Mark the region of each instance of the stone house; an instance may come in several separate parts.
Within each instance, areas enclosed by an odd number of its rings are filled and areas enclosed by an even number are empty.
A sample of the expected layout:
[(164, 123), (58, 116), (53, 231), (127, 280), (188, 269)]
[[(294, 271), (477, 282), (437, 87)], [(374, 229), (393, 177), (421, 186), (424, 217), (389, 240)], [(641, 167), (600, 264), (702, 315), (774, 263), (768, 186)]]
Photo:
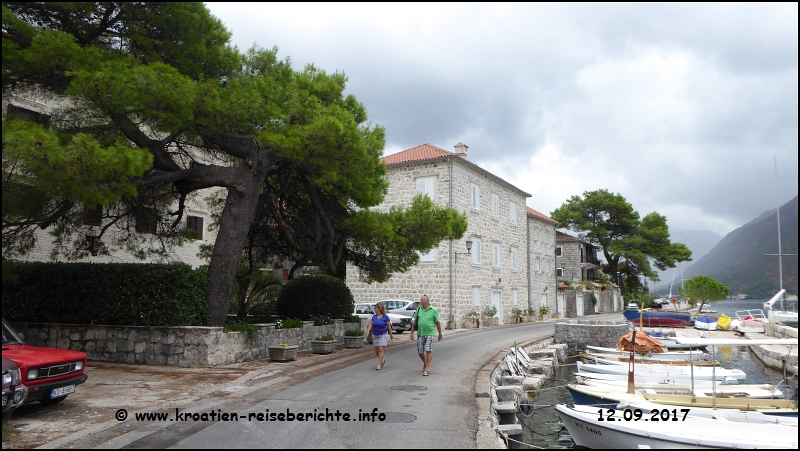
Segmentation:
[(556, 260), (556, 270), (558, 281), (573, 282), (596, 281), (601, 262), (597, 259), (596, 250), (592, 245), (587, 243), (579, 238), (557, 231), (556, 234), (556, 246), (555, 250)]
[(527, 215), (529, 264), (528, 271), (530, 282), (530, 290), (531, 306), (537, 313), (540, 306), (546, 306), (550, 307), (551, 314), (563, 314), (563, 310), (558, 311), (556, 301), (555, 268), (556, 268), (554, 251), (557, 221), (529, 207), (526, 207)]
[[(401, 299), (418, 300), (422, 294), (428, 295), (449, 327), (462, 325), (466, 314), (472, 310), (479, 312), (491, 304), (498, 309), (496, 316), (501, 324), (513, 322), (512, 309), (538, 308), (540, 301), (556, 302), (542, 297), (542, 293), (555, 293), (554, 273), (549, 271), (550, 285), (546, 283), (548, 273), (543, 266), (552, 267), (552, 259), (548, 264), (547, 257), (553, 255), (555, 221), (541, 214), (526, 212), (526, 199), (529, 194), (467, 160), (468, 147), (460, 142), (453, 152), (426, 143), (383, 158), (387, 166), (388, 193), (379, 208), (388, 210), (391, 206), (406, 206), (418, 192), (427, 195), (438, 205), (451, 207), (465, 213), (468, 218), (468, 228), (461, 240), (445, 240), (427, 254), (422, 255), (418, 264), (404, 273), (396, 274), (387, 282), (367, 284), (359, 279), (358, 269), (348, 265), (347, 283), (357, 302), (376, 302), (383, 299)], [(539, 258), (540, 272), (531, 278), (531, 256)], [(529, 235), (531, 225), (536, 226), (537, 240), (530, 246)]]
[[(182, 220), (185, 228), (193, 232), (188, 234), (191, 238), (181, 246), (168, 247), (163, 255), (153, 254), (146, 254), (143, 259), (136, 258), (130, 251), (120, 248), (112, 248), (107, 256), (90, 248), (86, 250), (87, 256), (80, 261), (99, 263), (112, 263), (128, 262), (132, 263), (181, 262), (197, 267), (209, 263), (198, 255), (203, 245), (213, 245), (216, 239), (217, 231), (211, 226), (213, 221), (212, 214), (206, 199), (223, 191), (219, 188), (211, 188), (198, 191), (187, 197)], [(69, 100), (46, 94), (33, 92), (27, 93), (13, 92), (3, 96), (3, 117), (12, 116), (47, 124), (52, 116), (62, 107), (68, 104)], [(144, 248), (151, 246), (158, 249), (160, 241), (154, 233), (159, 226), (153, 218), (147, 215), (141, 215), (125, 223), (130, 229), (112, 226), (104, 233), (103, 240), (107, 243), (127, 237), (131, 229), (134, 239)], [(67, 261), (62, 252), (54, 253), (57, 245), (55, 238), (46, 230), (37, 229), (32, 238), (32, 248), (29, 253), (13, 257), (21, 261)], [(103, 217), (114, 213), (107, 208), (88, 209), (78, 206), (81, 210), (81, 222), (78, 226), (76, 238), (85, 236), (87, 243), (92, 243), (91, 237), (97, 236), (102, 228), (111, 222)], [(187, 166), (203, 160), (199, 156), (195, 156), (193, 161), (183, 161)], [(76, 241), (61, 244), (68, 249), (75, 247)], [(177, 202), (171, 208), (174, 212), (177, 208)]]

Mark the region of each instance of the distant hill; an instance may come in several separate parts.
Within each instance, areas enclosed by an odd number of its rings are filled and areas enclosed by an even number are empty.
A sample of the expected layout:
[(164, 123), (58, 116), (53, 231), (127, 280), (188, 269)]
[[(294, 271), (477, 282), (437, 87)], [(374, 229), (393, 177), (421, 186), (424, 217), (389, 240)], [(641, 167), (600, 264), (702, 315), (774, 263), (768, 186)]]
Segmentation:
[[(684, 271), (684, 278), (689, 279), (697, 275), (705, 275), (716, 279), (730, 288), (732, 295), (742, 293), (753, 299), (770, 299), (779, 289), (779, 268), (777, 256), (764, 254), (777, 254), (778, 246), (776, 214), (773, 208), (725, 236), (712, 250)], [(781, 226), (781, 245), (783, 253), (798, 253), (798, 196), (780, 208)], [(787, 292), (796, 294), (798, 289), (798, 256), (783, 256), (783, 285)]]
[(721, 241), (723, 237), (712, 232), (708, 231), (681, 230), (671, 231), (671, 241), (674, 243), (684, 243), (692, 252), (692, 261), (684, 263), (675, 268), (671, 268), (664, 271), (657, 271), (660, 280), (657, 285), (656, 293), (664, 295), (668, 295), (671, 284), (672, 285), (674, 294), (678, 292), (676, 287), (680, 286), (681, 271), (685, 271), (693, 264), (698, 261), (710, 251)]

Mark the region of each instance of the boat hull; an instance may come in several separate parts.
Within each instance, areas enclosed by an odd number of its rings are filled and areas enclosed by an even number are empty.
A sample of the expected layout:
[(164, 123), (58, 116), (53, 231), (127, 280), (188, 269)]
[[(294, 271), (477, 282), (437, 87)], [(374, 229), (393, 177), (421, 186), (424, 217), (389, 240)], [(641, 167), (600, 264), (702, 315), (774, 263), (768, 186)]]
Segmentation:
[[(693, 323), (691, 314), (648, 312), (641, 313), (641, 325), (648, 327), (691, 327)], [(623, 312), (625, 319), (635, 325), (640, 325), (640, 311), (629, 310)]]
[(768, 424), (747, 424), (709, 419), (692, 418), (685, 421), (660, 421), (656, 422), (638, 421), (598, 421), (599, 415), (596, 407), (564, 405), (558, 404), (556, 409), (564, 425), (567, 429), (576, 445), (596, 449), (638, 449), (645, 447), (660, 449), (715, 448), (778, 448), (797, 449), (797, 427)]

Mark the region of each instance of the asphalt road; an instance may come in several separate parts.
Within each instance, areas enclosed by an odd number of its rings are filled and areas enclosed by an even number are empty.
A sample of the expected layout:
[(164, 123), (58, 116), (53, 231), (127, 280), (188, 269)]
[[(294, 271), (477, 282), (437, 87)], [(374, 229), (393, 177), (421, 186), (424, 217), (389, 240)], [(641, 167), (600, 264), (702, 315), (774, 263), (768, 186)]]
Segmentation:
[[(444, 340), (436, 343), (430, 376), (422, 376), (422, 364), (408, 334), (397, 334), (387, 349), (387, 363), (381, 371), (375, 371), (376, 359), (358, 361), (345, 367), (313, 369), (320, 374), (295, 374), (284, 378), (298, 378), (302, 381), (282, 387), (287, 381), (272, 379), (261, 384), (251, 382), (245, 396), (210, 398), (181, 409), (183, 413), (213, 414), (237, 413), (240, 421), (177, 421), (176, 410), (168, 411), (170, 418), (164, 422), (125, 422), (123, 434), (101, 442), (86, 440), (71, 445), (107, 448), (363, 448), (475, 448), (478, 425), (478, 403), (475, 396), (477, 372), (500, 351), (522, 342), (553, 334), (553, 322), (538, 322), (457, 332), (446, 331)], [(284, 413), (296, 414), (331, 412), (313, 421), (259, 421), (257, 414)], [(384, 420), (357, 421), (359, 412), (384, 414)], [(351, 415), (351, 421), (344, 421), (344, 412)]]

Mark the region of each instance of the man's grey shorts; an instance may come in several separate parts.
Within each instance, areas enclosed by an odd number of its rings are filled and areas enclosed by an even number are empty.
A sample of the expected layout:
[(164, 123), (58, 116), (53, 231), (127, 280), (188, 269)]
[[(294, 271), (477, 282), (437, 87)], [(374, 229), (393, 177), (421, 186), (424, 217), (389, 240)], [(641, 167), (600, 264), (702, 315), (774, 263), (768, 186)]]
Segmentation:
[(418, 336), (417, 345), (418, 350), (418, 354), (422, 354), (425, 352), (432, 352), (433, 350), (435, 338), (434, 336)]

